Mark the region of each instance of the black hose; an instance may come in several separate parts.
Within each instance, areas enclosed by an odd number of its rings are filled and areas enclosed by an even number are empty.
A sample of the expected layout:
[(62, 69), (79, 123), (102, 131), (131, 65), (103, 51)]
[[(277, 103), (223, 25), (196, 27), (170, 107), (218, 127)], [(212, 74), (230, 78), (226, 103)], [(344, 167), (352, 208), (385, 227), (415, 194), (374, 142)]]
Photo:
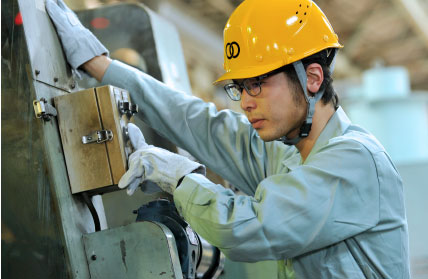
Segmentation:
[(101, 229), (99, 217), (97, 212), (89, 196), (86, 192), (83, 192), (82, 195), (84, 201), (87, 206), (92, 216), (95, 226), (95, 231), (100, 231)]
[(220, 250), (216, 247), (213, 246), (213, 259), (208, 269), (204, 274), (202, 278), (203, 279), (210, 279), (214, 277), (217, 270), (219, 266), (220, 262), (220, 256), (221, 258)]

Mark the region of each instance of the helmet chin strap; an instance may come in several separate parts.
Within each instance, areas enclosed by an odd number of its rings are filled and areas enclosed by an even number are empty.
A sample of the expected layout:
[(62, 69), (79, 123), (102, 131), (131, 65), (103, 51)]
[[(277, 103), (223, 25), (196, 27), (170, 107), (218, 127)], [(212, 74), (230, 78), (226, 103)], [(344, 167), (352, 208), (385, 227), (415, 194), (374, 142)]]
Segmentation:
[(323, 96), (324, 90), (319, 90), (313, 97), (308, 95), (307, 86), (307, 75), (303, 64), (300, 60), (293, 63), (293, 65), (303, 90), (305, 99), (308, 105), (307, 113), (306, 118), (302, 125), (301, 125), (299, 134), (297, 137), (290, 139), (285, 136), (281, 137), (279, 140), (288, 145), (296, 145), (302, 139), (308, 136), (310, 132), (312, 124), (312, 120), (315, 110), (315, 105), (321, 98)]
[[(298, 78), (303, 90), (305, 99), (308, 105), (307, 113), (306, 118), (302, 125), (301, 125), (299, 134), (296, 138), (289, 139), (285, 136), (281, 137), (279, 140), (288, 145), (296, 145), (302, 139), (308, 136), (311, 130), (312, 123), (312, 119), (315, 111), (315, 106), (317, 102), (321, 99), (324, 93), (324, 89), (318, 91), (313, 97), (308, 95), (307, 86), (307, 76), (306, 71), (301, 60), (300, 60), (293, 63), (293, 66), (297, 74)], [(333, 73), (336, 61), (338, 50), (337, 48), (333, 48), (328, 51), (327, 56), (327, 64), (329, 68), (331, 74)]]

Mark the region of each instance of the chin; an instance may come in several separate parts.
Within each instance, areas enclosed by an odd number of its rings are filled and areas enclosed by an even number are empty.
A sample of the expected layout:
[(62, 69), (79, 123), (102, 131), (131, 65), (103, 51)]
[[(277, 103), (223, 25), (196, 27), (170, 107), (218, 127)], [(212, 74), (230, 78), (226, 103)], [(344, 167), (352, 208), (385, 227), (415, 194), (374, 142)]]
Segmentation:
[(278, 136), (274, 135), (261, 132), (258, 132), (259, 137), (264, 141), (267, 142), (273, 141), (278, 139), (282, 136)]

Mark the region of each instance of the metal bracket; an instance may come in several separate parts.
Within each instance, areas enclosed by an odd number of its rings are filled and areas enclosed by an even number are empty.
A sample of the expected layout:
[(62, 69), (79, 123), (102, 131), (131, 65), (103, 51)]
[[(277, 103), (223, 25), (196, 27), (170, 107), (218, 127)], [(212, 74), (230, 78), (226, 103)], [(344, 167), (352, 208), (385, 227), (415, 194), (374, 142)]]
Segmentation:
[(41, 118), (46, 121), (50, 121), (52, 116), (57, 116), (57, 112), (55, 108), (51, 105), (49, 104), (45, 98), (41, 98), (40, 101), (35, 100), (33, 101), (33, 105), (35, 113), (36, 118)]
[(129, 117), (130, 117), (138, 112), (138, 107), (137, 105), (132, 103), (129, 101), (125, 101), (120, 100), (118, 103), (119, 110), (122, 115), (125, 114)]
[(107, 141), (111, 141), (113, 138), (113, 132), (110, 130), (100, 130), (102, 131), (97, 131), (93, 132), (90, 134), (82, 137), (82, 144), (99, 143), (97, 144), (102, 143)]

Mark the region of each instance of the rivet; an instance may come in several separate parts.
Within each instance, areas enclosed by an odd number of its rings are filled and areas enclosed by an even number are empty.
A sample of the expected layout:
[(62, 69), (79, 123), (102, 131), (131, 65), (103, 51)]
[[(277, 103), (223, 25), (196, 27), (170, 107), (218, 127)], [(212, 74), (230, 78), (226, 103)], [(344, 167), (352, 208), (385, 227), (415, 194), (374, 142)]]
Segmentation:
[(257, 55), (256, 58), (256, 60), (260, 62), (263, 61), (263, 56), (259, 55)]
[(293, 55), (295, 52), (296, 51), (292, 48), (291, 47), (288, 51), (289, 56), (290, 55)]
[(325, 42), (328, 42), (329, 40), (329, 36), (328, 35), (324, 35), (323, 39), (324, 39)]

